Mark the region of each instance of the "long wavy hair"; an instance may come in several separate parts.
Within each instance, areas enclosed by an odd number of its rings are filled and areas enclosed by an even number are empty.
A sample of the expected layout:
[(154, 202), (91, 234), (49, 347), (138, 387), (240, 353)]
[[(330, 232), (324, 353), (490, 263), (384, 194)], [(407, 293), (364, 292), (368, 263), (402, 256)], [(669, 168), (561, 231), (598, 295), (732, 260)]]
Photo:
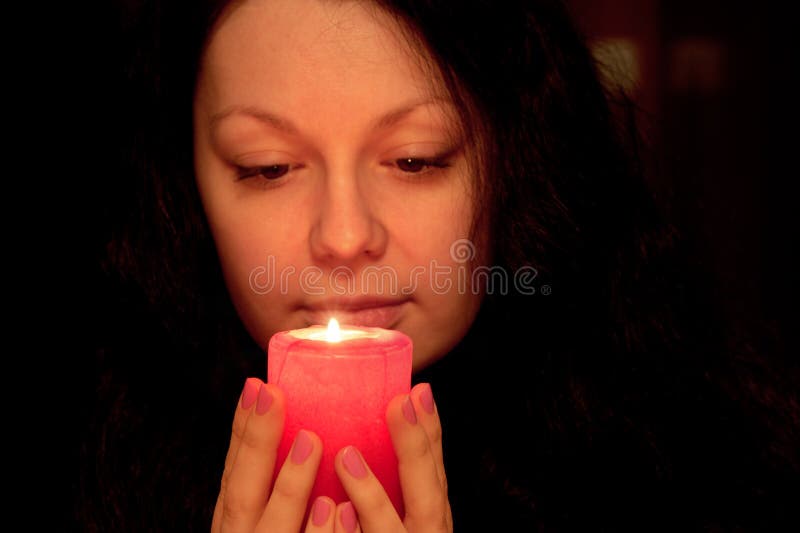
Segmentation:
[[(540, 289), (534, 294), (489, 294), (472, 328), (454, 351), (413, 378), (431, 382), (444, 425), (445, 460), (456, 532), (585, 529), (759, 528), (788, 519), (790, 494), (779, 487), (798, 478), (798, 409), (795, 366), (778, 367), (750, 338), (725, 337), (720, 314), (709, 294), (707, 275), (697, 269), (683, 234), (648, 184), (631, 102), (599, 82), (598, 68), (562, 3), (555, 0), (504, 1), (382, 0), (375, 3), (397, 20), (408, 38), (441, 74), (478, 149), (480, 212), (491, 228), (494, 264), (513, 272), (524, 266), (536, 267)], [(94, 394), (81, 438), (81, 474), (76, 490), (76, 521), (90, 531), (207, 529), (210, 524), (236, 399), (246, 375), (264, 376), (264, 354), (244, 330), (228, 298), (193, 177), (192, 101), (199, 62), (207, 35), (228, 3), (220, 1), (162, 2), (143, 0), (120, 3), (116, 87), (119, 127), (109, 134), (120, 148), (113, 180), (106, 182), (103, 230), (99, 235)]]

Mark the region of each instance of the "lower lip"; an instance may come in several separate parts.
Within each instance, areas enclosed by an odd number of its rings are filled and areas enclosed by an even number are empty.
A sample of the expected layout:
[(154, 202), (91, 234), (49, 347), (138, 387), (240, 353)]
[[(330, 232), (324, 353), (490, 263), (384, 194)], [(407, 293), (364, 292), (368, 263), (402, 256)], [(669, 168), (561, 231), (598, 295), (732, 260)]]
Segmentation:
[(336, 318), (341, 325), (347, 325), (365, 327), (375, 327), (387, 329), (391, 329), (399, 320), (403, 305), (403, 303), (394, 305), (369, 308), (356, 311), (339, 310), (335, 311), (309, 311), (306, 316), (306, 321), (311, 325), (317, 324), (326, 325), (330, 318)]

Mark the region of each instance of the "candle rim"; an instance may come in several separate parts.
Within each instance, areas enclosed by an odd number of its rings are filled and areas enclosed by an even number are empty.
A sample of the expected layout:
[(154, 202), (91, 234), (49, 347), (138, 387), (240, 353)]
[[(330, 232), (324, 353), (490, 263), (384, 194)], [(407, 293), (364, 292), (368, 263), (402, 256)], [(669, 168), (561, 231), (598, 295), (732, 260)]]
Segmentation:
[[(369, 339), (380, 338), (386, 334), (381, 332), (392, 332), (397, 330), (391, 330), (379, 328), (352, 326), (354, 325), (342, 324), (339, 325), (339, 330), (342, 337), (340, 341), (330, 341), (325, 338), (329, 326), (316, 324), (303, 328), (298, 328), (286, 331), (288, 334), (296, 339), (301, 340), (323, 341), (329, 344), (338, 344), (359, 339)], [(364, 333), (350, 338), (344, 338), (344, 334), (348, 332), (353, 332)], [(298, 332), (306, 332), (310, 330), (315, 330), (307, 335), (299, 335)], [(319, 334), (319, 337), (311, 336)]]
[(413, 351), (413, 343), (410, 337), (398, 330), (366, 327), (360, 327), (349, 325), (345, 326), (374, 331), (376, 337), (359, 337), (348, 339), (344, 339), (338, 342), (331, 342), (324, 339), (313, 339), (295, 336), (292, 332), (311, 328), (325, 330), (326, 326), (313, 325), (306, 328), (299, 328), (295, 330), (288, 330), (274, 334), (268, 343), (268, 350), (272, 350), (273, 346), (290, 344), (289, 351), (300, 350), (307, 350), (318, 353), (322, 357), (331, 357), (341, 350), (345, 350), (349, 353), (338, 357), (347, 357), (347, 355), (364, 356), (372, 355), (382, 357), (388, 356), (398, 350), (402, 350), (409, 345)]

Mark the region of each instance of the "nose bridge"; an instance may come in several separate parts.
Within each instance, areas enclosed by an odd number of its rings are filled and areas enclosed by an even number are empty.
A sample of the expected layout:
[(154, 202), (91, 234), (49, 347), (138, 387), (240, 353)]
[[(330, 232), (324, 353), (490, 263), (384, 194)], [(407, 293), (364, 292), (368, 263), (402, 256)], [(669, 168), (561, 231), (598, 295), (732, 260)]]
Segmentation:
[(383, 253), (382, 236), (383, 232), (379, 222), (375, 219), (372, 205), (360, 186), (356, 168), (341, 166), (336, 169), (329, 169), (321, 183), (317, 215), (310, 239), (312, 253), (318, 260), (344, 262), (351, 261), (363, 255), (376, 256)]

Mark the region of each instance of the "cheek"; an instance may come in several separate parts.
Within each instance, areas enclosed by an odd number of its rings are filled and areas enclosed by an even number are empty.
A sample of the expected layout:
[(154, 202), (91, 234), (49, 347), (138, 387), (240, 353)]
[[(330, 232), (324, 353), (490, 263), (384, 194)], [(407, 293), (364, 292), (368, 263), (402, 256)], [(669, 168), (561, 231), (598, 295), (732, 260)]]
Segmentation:
[(245, 210), (240, 203), (224, 201), (224, 194), (219, 194), (207, 209), (208, 217), (228, 291), (239, 314), (251, 332), (259, 338), (263, 337), (263, 332), (253, 330), (267, 326), (272, 320), (264, 315), (265, 311), (275, 309), (281, 293), (275, 290), (266, 290), (270, 283), (275, 283), (279, 263), (286, 263), (290, 261), (287, 257), (291, 253), (286, 248), (279, 231), (273, 231), (269, 220), (263, 217), (263, 210)]
[(212, 229), (222, 265), (230, 282), (237, 286), (247, 283), (251, 272), (255, 269), (265, 264), (268, 254), (272, 253), (273, 247), (265, 231), (254, 228), (245, 221), (238, 218), (218, 219), (212, 222)]
[(478, 253), (476, 246), (470, 235), (470, 229), (472, 212), (462, 198), (453, 202), (441, 203), (427, 210), (426, 216), (420, 217), (422, 221), (416, 223), (409, 233), (408, 242), (418, 264), (430, 269), (435, 265), (443, 270), (451, 271), (455, 275), (466, 267), (471, 259)]
[[(270, 264), (281, 268), (288, 265), (297, 264), (303, 249), (303, 240), (300, 234), (302, 225), (296, 212), (290, 216), (280, 210), (280, 206), (265, 202), (256, 196), (251, 198), (240, 198), (228, 188), (218, 191), (210, 191), (213, 195), (207, 205), (207, 214), (221, 263), (229, 283), (234, 287), (246, 286), (253, 272)], [(295, 221), (294, 225), (288, 227), (284, 221), (288, 219)]]
[(215, 237), (218, 241), (218, 252), (229, 294), (240, 318), (252, 337), (260, 344), (265, 344), (273, 334), (279, 331), (294, 328), (300, 325), (286, 322), (288, 303), (292, 295), (291, 291), (287, 294), (281, 287), (281, 265), (290, 262), (287, 256), (288, 252), (282, 249), (280, 242), (276, 242), (270, 232), (264, 229), (254, 231), (245, 224), (230, 221), (223, 226), (216, 226)]
[(246, 324), (258, 324), (259, 318), (254, 314), (258, 306), (257, 301), (265, 297), (257, 292), (264, 276), (260, 271), (265, 269), (267, 265), (266, 256), (258, 252), (261, 248), (258, 236), (252, 233), (237, 231), (235, 223), (223, 225), (217, 224), (214, 232), (219, 257), (229, 294), (241, 317)]

